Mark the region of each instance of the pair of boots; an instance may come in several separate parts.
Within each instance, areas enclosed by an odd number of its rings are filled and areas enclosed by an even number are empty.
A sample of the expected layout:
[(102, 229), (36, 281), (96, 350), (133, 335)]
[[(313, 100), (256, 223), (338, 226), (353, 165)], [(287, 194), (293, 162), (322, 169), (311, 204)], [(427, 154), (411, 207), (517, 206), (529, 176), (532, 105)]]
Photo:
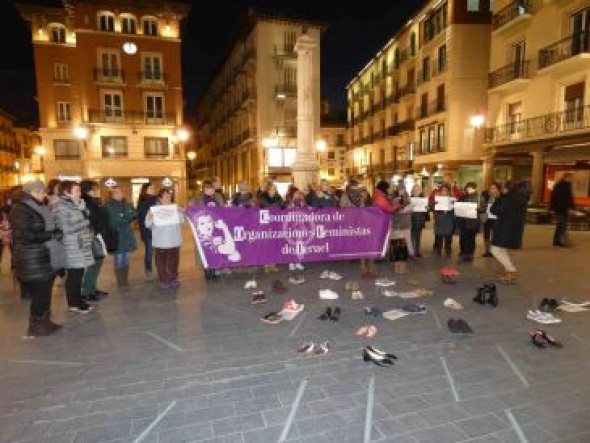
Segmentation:
[(122, 290), (129, 290), (130, 286), (128, 281), (129, 271), (129, 266), (124, 266), (126, 267), (115, 268), (115, 273), (117, 281), (118, 288)]
[(498, 306), (498, 298), (496, 285), (493, 283), (486, 283), (477, 287), (477, 293), (473, 300), (478, 303), (483, 305), (487, 303), (495, 307)]
[(49, 335), (57, 331), (63, 327), (63, 326), (52, 322), (50, 319), (50, 311), (48, 311), (42, 315), (38, 317), (32, 315), (29, 320), (29, 325), (27, 333), (29, 337), (45, 336)]

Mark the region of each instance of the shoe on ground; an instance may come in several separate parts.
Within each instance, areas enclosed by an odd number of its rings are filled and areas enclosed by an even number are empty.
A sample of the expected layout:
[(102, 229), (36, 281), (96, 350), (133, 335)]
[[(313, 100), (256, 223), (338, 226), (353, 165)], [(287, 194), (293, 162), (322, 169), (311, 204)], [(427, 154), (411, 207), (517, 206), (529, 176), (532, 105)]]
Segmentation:
[(325, 270), (320, 274), (319, 278), (324, 279), (329, 279), (330, 277), (330, 272), (329, 270)]
[(351, 297), (352, 300), (361, 300), (365, 298), (360, 290), (356, 290), (352, 292)]
[(388, 353), (379, 349), (369, 345), (366, 348), (369, 352), (378, 355), (392, 359), (392, 360), (396, 360), (398, 358), (394, 354)]
[(329, 352), (330, 348), (330, 346), (329, 342), (325, 341), (324, 342), (316, 343), (314, 351), (313, 350), (314, 355), (325, 355)]
[(366, 332), (365, 336), (370, 338), (375, 337), (378, 331), (376, 326), (373, 325), (369, 325)]
[(323, 321), (326, 320), (332, 316), (332, 309), (331, 307), (327, 307), (324, 313), (319, 316), (318, 318)]
[(448, 329), (453, 333), (457, 333), (460, 332), (460, 328), (458, 324), (456, 319), (450, 318), (447, 322)]
[(336, 280), (340, 280), (344, 277), (338, 273), (333, 271), (329, 271), (329, 279)]
[(101, 300), (101, 298), (96, 292), (94, 293), (81, 296), (88, 301), (91, 301), (96, 302)]
[(339, 298), (339, 295), (334, 291), (330, 289), (323, 289), (319, 290), (319, 297), (320, 299), (329, 300), (334, 300)]
[(88, 314), (95, 309), (93, 307), (87, 303), (83, 302), (85, 303), (82, 303), (78, 306), (72, 306), (68, 307), (68, 311), (70, 312), (74, 312), (82, 314)]
[(372, 362), (378, 366), (389, 367), (394, 365), (393, 360), (389, 358), (373, 352), (366, 348), (363, 351), (363, 360), (366, 362)]
[(553, 316), (551, 313), (544, 313), (540, 311), (536, 310), (529, 310), (527, 313), (527, 318), (531, 320), (536, 321), (540, 323), (547, 324), (561, 323), (561, 319)]
[(295, 270), (298, 270), (303, 271), (305, 268), (303, 264), (300, 263), (296, 263), (294, 264)]
[(360, 336), (366, 336), (367, 332), (368, 334), (369, 327), (370, 325), (363, 325), (365, 326), (361, 326), (355, 333), (355, 335)]
[(387, 287), (392, 286), (396, 284), (396, 282), (387, 278), (380, 278), (375, 280), (375, 284), (376, 286)]
[(455, 300), (451, 298), (448, 298), (444, 300), (443, 304), (444, 306), (455, 310), (459, 310), (463, 309), (463, 307), (460, 303)]
[(95, 295), (96, 293), (99, 297), (103, 298), (109, 295), (109, 293), (105, 291), (100, 290), (96, 290)]
[(329, 319), (333, 322), (337, 322), (339, 319), (341, 315), (341, 309), (340, 307), (336, 307), (332, 312), (332, 314)]
[(244, 289), (255, 289), (257, 288), (257, 284), (256, 280), (248, 280), (244, 285)]
[(265, 303), (268, 301), (264, 293), (253, 293), (252, 296), (251, 300), (251, 304), (260, 304)]
[(290, 277), (289, 280), (290, 283), (296, 285), (302, 284), (305, 282), (305, 278), (302, 276), (296, 276), (294, 277)]
[(272, 312), (267, 314), (261, 318), (262, 321), (271, 324), (277, 324), (284, 320), (281, 314), (277, 312)]
[(298, 304), (294, 299), (290, 299), (284, 303), (283, 310), (288, 311), (302, 311), (304, 308), (304, 304)]
[(459, 330), (459, 332), (464, 333), (471, 333), (475, 332), (473, 330), (467, 322), (463, 319), (459, 319), (458, 318), (457, 323)]
[(295, 264), (293, 263), (289, 263), (288, 267), (289, 271), (293, 271), (296, 270)]

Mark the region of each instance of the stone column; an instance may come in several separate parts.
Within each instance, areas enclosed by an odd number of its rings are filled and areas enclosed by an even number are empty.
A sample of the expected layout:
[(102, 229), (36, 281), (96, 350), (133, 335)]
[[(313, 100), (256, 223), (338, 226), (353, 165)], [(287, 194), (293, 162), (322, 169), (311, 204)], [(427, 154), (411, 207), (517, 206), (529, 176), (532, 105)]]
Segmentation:
[(487, 151), (485, 156), (483, 158), (482, 170), (483, 176), (483, 183), (484, 189), (488, 189), (490, 185), (494, 179), (494, 161), (495, 155), (494, 151)]
[(301, 189), (307, 189), (308, 184), (318, 182), (319, 169), (315, 152), (314, 114), (313, 52), (317, 45), (314, 39), (304, 33), (297, 40), (294, 49), (297, 53), (297, 148), (295, 160), (292, 166), (292, 172), (294, 184)]
[(538, 150), (530, 153), (533, 159), (532, 165), (531, 178), (532, 193), (531, 200), (531, 204), (536, 204), (541, 203), (542, 199), (544, 180), (544, 150)]

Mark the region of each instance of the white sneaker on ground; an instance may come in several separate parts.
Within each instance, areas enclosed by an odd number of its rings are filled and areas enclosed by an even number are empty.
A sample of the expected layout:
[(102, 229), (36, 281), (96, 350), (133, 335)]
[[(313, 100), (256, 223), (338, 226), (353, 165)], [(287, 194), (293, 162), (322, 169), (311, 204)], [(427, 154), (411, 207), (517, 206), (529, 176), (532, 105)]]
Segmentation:
[(248, 280), (244, 285), (244, 289), (255, 289), (257, 288), (257, 284), (256, 280)]
[(339, 296), (336, 292), (329, 289), (323, 289), (319, 290), (319, 295), (320, 299), (332, 300), (340, 298), (339, 297)]
[(293, 271), (297, 269), (296, 266), (297, 265), (293, 263), (289, 263), (288, 267), (289, 271)]
[(297, 285), (301, 284), (305, 282), (305, 280), (303, 276), (298, 276), (294, 277), (290, 277), (289, 279), (289, 282), (295, 285)]
[(319, 278), (324, 279), (329, 279), (331, 274), (329, 270), (325, 270), (320, 274)]
[(330, 271), (329, 274), (329, 278), (333, 280), (341, 280), (343, 277), (339, 274), (333, 271)]
[(294, 266), (295, 266), (295, 270), (303, 270), (306, 268), (300, 263), (295, 263)]
[(360, 290), (356, 290), (352, 292), (351, 297), (352, 300), (361, 300), (365, 298)]
[(395, 291), (391, 290), (383, 290), (382, 289), (381, 294), (387, 297), (392, 297), (399, 296), (399, 293)]
[(396, 282), (387, 278), (380, 278), (375, 280), (375, 285), (379, 286), (386, 287), (392, 286), (396, 284)]

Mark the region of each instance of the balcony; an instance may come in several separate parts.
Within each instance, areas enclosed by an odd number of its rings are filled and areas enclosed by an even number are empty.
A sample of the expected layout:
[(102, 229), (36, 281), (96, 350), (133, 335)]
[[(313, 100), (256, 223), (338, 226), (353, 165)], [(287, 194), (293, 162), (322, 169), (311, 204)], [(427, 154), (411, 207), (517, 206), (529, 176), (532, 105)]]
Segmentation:
[(491, 144), (498, 144), (514, 142), (521, 142), (534, 139), (556, 138), (568, 135), (575, 135), (581, 133), (586, 135), (590, 127), (590, 106), (582, 106), (568, 110), (545, 114), (519, 121), (509, 123), (490, 128), (486, 128), (485, 139), (486, 143)]
[(400, 126), (399, 124), (395, 124), (386, 128), (386, 132), (387, 136), (396, 136), (400, 131)]
[(416, 87), (414, 83), (410, 81), (410, 83), (400, 87), (397, 92), (397, 95), (398, 99), (414, 95), (416, 91)]
[(161, 71), (157, 70), (152, 70), (148, 71), (140, 71), (138, 74), (139, 81), (141, 86), (165, 86), (167, 83), (167, 75)]
[(111, 84), (121, 84), (125, 82), (125, 72), (119, 69), (101, 68), (94, 68), (94, 81), (98, 83)]
[(399, 132), (401, 133), (406, 132), (410, 132), (415, 130), (415, 120), (413, 119), (409, 119), (399, 123)]
[(142, 111), (112, 110), (91, 110), (88, 111), (88, 123), (116, 123), (134, 125), (138, 124), (153, 125), (175, 125), (175, 113), (154, 113)]
[(530, 82), (529, 75), (529, 60), (523, 61), (514, 61), (507, 65), (488, 74), (488, 90), (496, 92), (514, 92), (523, 88)]
[(275, 57), (286, 58), (295, 59), (297, 58), (297, 54), (294, 49), (294, 45), (282, 44), (284, 45), (275, 45), (274, 48), (274, 53)]
[(590, 27), (544, 48), (539, 51), (538, 64), (540, 73), (565, 74), (587, 71), (590, 67)]
[(275, 85), (275, 98), (280, 99), (293, 98), (297, 96), (297, 86), (294, 84), (283, 84), (279, 85)]
[(492, 34), (504, 32), (530, 20), (532, 16), (531, 11), (531, 4), (530, 0), (515, 0), (494, 14), (492, 20)]

